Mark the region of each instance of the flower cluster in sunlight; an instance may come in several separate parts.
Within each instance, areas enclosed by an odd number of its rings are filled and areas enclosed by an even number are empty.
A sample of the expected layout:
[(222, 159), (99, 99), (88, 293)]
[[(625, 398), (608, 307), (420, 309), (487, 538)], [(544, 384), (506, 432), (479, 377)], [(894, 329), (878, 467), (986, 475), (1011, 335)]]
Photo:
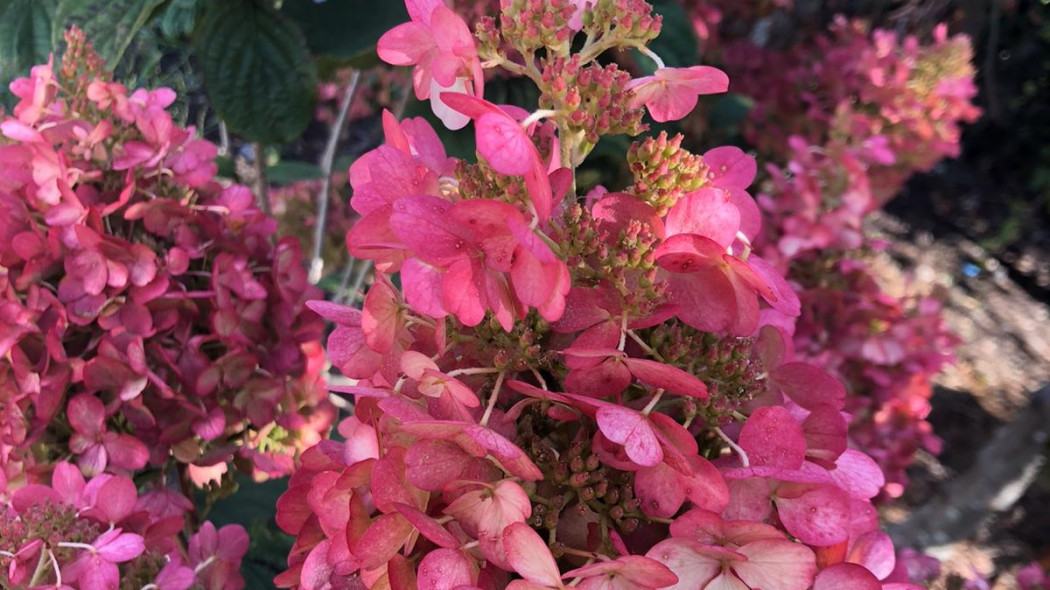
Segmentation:
[[(297, 539), (278, 585), (291, 588), (566, 589), (913, 589), (871, 502), (885, 486), (883, 471), (867, 454), (849, 447), (845, 388), (826, 371), (795, 356), (792, 337), (801, 303), (793, 285), (751, 246), (763, 234), (760, 208), (748, 191), (758, 170), (754, 159), (732, 146), (691, 154), (676, 136), (639, 139), (628, 154), (632, 185), (577, 195), (574, 173), (602, 135), (644, 132), (643, 114), (664, 122), (688, 115), (701, 95), (726, 91), (728, 77), (712, 67), (668, 68), (647, 46), (663, 24), (643, 0), (504, 0), (499, 18), (482, 17), (471, 37), (465, 23), (438, 0), (406, 2), (412, 19), (380, 39), (380, 56), (392, 63), (414, 66), (417, 96), (427, 99), (445, 124), (456, 129), (473, 122), (478, 162), (449, 159), (436, 132), (425, 121), (384, 115), (385, 142), (349, 168), (353, 209), (362, 217), (346, 236), (352, 255), (374, 261), (377, 274), (360, 310), (317, 300), (309, 306), (336, 326), (328, 339), (329, 360), (354, 383), (334, 388), (354, 400), (355, 414), (339, 423), (340, 440), (326, 440), (306, 452), (278, 505), (278, 524)], [(499, 67), (534, 81), (541, 101), (533, 112), (484, 100), (480, 67)], [(627, 47), (651, 54), (659, 68), (641, 79), (596, 60), (607, 51)]]

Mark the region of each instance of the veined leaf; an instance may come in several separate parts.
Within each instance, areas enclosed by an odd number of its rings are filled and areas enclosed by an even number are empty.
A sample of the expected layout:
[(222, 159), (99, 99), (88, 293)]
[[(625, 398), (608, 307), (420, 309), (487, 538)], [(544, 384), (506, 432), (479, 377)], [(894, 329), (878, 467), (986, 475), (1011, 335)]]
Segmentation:
[(194, 45), (203, 74), (206, 88), (218, 114), (234, 132), (252, 141), (274, 144), (292, 140), (302, 133), (312, 118), (316, 95), (317, 76), (316, 69), (300, 32), (295, 24), (262, 2), (250, 0), (224, 0), (209, 3), (194, 33)]
[(51, 40), (52, 18), (58, 0), (0, 0), (0, 77), (5, 88), (8, 82), (18, 76), (27, 74), (32, 65), (45, 63), (52, 48)]

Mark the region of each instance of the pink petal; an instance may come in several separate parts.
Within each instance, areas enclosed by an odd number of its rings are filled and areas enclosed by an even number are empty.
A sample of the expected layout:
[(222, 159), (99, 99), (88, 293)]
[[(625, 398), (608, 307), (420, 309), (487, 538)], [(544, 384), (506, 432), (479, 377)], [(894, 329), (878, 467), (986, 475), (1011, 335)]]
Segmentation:
[(107, 436), (105, 446), (109, 456), (109, 462), (118, 467), (128, 470), (137, 470), (145, 466), (149, 459), (149, 450), (141, 440), (129, 434), (121, 434), (111, 438)]
[(351, 327), (361, 327), (361, 312), (355, 308), (321, 300), (312, 300), (306, 302), (306, 306), (319, 315), (327, 320), (340, 325)]
[(415, 258), (411, 258), (405, 262), (401, 269), (402, 286), (406, 302), (418, 313), (437, 319), (443, 318), (449, 314), (443, 305), (441, 297), (443, 276), (443, 271), (433, 266), (427, 264)]
[(464, 429), (464, 433), (472, 440), (480, 445), (498, 460), (503, 467), (513, 474), (527, 481), (538, 481), (543, 479), (543, 474), (539, 469), (528, 457), (522, 449), (509, 440), (489, 429), (482, 426), (472, 425)]
[(644, 359), (625, 358), (623, 362), (635, 377), (640, 381), (656, 388), (664, 389), (670, 392), (703, 400), (707, 399), (707, 388), (703, 381), (683, 370), (660, 362)]
[(119, 528), (104, 534), (95, 540), (94, 544), (97, 548), (98, 554), (111, 563), (119, 563), (131, 560), (145, 552), (145, 545), (140, 535), (129, 533), (121, 533)]
[(746, 189), (754, 180), (757, 173), (757, 162), (754, 157), (746, 154), (739, 148), (732, 146), (721, 146), (708, 151), (702, 156), (708, 167), (708, 177), (711, 186), (722, 188), (733, 188)]
[(837, 564), (822, 571), (817, 576), (812, 590), (838, 590), (847, 588), (851, 590), (882, 590), (883, 586), (873, 575), (862, 567), (852, 564)]
[(793, 400), (805, 409), (814, 409), (822, 405), (830, 405), (838, 409), (843, 407), (846, 394), (844, 385), (825, 371), (807, 363), (799, 362), (792, 362), (780, 366), (771, 371), (770, 376), (771, 381)]
[(83, 394), (75, 397), (69, 401), (67, 408), (68, 420), (75, 431), (86, 436), (96, 436), (104, 431), (105, 408), (101, 401), (89, 394)]
[(418, 587), (430, 590), (453, 590), (461, 586), (469, 586), (474, 583), (475, 571), (473, 560), (468, 558), (464, 553), (458, 550), (449, 548), (442, 548), (428, 552), (420, 562), (418, 568)]
[(504, 548), (509, 562), (515, 571), (528, 581), (548, 587), (560, 587), (560, 572), (547, 545), (533, 529), (524, 523), (514, 523), (506, 527), (502, 534)]
[(848, 423), (840, 411), (830, 406), (822, 406), (813, 410), (802, 423), (802, 427), (805, 433), (808, 457), (828, 461), (835, 461), (847, 449), (847, 441)]
[(669, 235), (682, 234), (694, 234), (708, 237), (724, 248), (728, 247), (734, 242), (741, 223), (741, 214), (735, 205), (729, 201), (729, 193), (716, 188), (702, 188), (683, 197), (672, 207), (667, 216), (667, 231)]
[(850, 517), (849, 499), (846, 494), (837, 488), (829, 485), (797, 484), (784, 484), (777, 490), (775, 500), (779, 517), (788, 532), (803, 542), (815, 546), (829, 546), (847, 540)]
[(413, 507), (398, 502), (395, 507), (422, 535), (440, 547), (449, 548), (457, 548), (462, 544), (442, 526), (439, 522)]
[(662, 518), (669, 518), (675, 515), (685, 500), (687, 494), (680, 483), (678, 473), (665, 464), (661, 463), (654, 466), (639, 470), (635, 474), (634, 489), (635, 495), (641, 503), (640, 508), (647, 515)]
[(863, 566), (878, 579), (884, 579), (892, 573), (896, 565), (896, 556), (893, 542), (887, 534), (881, 531), (871, 531), (858, 537), (850, 549), (847, 559), (850, 562)]
[(494, 170), (503, 174), (515, 176), (523, 176), (531, 169), (537, 156), (535, 147), (525, 132), (518, 123), (506, 115), (486, 113), (477, 120), (477, 133), (478, 151), (491, 165)]
[(779, 406), (758, 408), (751, 415), (742, 429), (738, 443), (746, 451), (752, 466), (769, 466), (787, 469), (798, 469), (802, 465), (806, 451), (806, 444), (802, 428), (788, 410)]
[(647, 418), (639, 412), (616, 405), (604, 405), (597, 412), (596, 417), (598, 425), (602, 432), (610, 441), (623, 445), (628, 457), (638, 465), (651, 467), (657, 465), (663, 460), (664, 454), (659, 442)]
[(406, 468), (406, 475), (409, 482), (423, 490), (433, 492), (440, 492), (448, 482), (457, 478), (467, 466), (470, 456), (454, 443), (444, 440), (422, 440), (414, 443), (409, 448), (405, 456)]
[[(397, 26), (383, 34), (376, 45), (377, 53), (382, 60), (392, 65), (404, 66), (417, 64), (422, 60), (425, 54), (437, 48), (432, 35), (427, 27), (416, 22), (409, 22)], [(417, 97), (422, 99), (427, 97)]]
[(862, 452), (852, 449), (847, 449), (836, 461), (835, 469), (830, 471), (831, 478), (844, 490), (848, 491), (853, 498), (863, 500), (869, 499), (877, 495), (885, 483), (885, 478), (881, 469), (873, 459)]
[(398, 302), (398, 292), (385, 275), (377, 273), (375, 282), (365, 297), (361, 318), (361, 324), (366, 342), (371, 349), (380, 354), (385, 354), (391, 351), (400, 323), (401, 312)]
[(352, 549), (352, 553), (359, 558), (363, 569), (372, 569), (387, 563), (401, 548), (414, 528), (400, 513), (384, 514), (368, 528)]
[(653, 559), (669, 568), (678, 577), (678, 583), (664, 588), (663, 590), (691, 590), (704, 589), (722, 571), (722, 559), (735, 564), (738, 554), (734, 552), (713, 547), (707, 547), (690, 540), (674, 538), (659, 542), (646, 553), (646, 557)]
[(100, 488), (96, 508), (107, 522), (113, 524), (118, 523), (131, 514), (134, 509), (138, 496), (137, 489), (132, 481), (126, 477), (113, 477)]
[(764, 590), (806, 590), (812, 582), (817, 569), (813, 552), (807, 547), (801, 544), (787, 541), (769, 540), (761, 540), (741, 547), (737, 550), (747, 557), (747, 561), (734, 564), (734, 572), (751, 588), (760, 588)]
[(622, 193), (609, 193), (593, 205), (591, 212), (591, 217), (599, 222), (599, 231), (614, 240), (618, 238), (621, 231), (626, 230), (629, 224), (633, 222), (639, 222), (647, 226), (651, 232), (659, 238), (663, 238), (665, 234), (664, 223), (651, 206), (636, 197)]

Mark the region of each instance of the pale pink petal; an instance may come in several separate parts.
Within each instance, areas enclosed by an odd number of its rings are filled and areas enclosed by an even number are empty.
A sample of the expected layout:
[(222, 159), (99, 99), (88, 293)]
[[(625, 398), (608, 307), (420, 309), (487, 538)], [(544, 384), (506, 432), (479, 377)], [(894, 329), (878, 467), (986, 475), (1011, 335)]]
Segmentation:
[(597, 423), (602, 432), (610, 441), (623, 445), (627, 456), (634, 462), (642, 466), (655, 466), (663, 460), (664, 454), (659, 442), (647, 418), (639, 412), (616, 405), (604, 405), (597, 412), (596, 417)]
[(884, 579), (892, 573), (896, 565), (896, 556), (893, 542), (885, 532), (879, 531), (869, 531), (858, 538), (853, 543), (848, 554), (847, 561), (863, 566), (879, 579)]
[(668, 539), (656, 544), (646, 553), (646, 557), (653, 559), (669, 568), (678, 577), (678, 582), (671, 586), (665, 587), (664, 590), (691, 590), (704, 589), (722, 570), (721, 558), (735, 563), (737, 554), (731, 551), (721, 551), (713, 547), (706, 547), (693, 540), (677, 539)]
[(804, 545), (787, 541), (769, 540), (761, 540), (741, 547), (737, 550), (748, 558), (745, 562), (734, 563), (733, 571), (751, 588), (760, 588), (764, 590), (805, 590), (810, 587), (817, 569), (813, 551)]
[(560, 587), (560, 572), (546, 543), (532, 528), (523, 523), (514, 523), (506, 527), (502, 534), (504, 548), (509, 562), (515, 571), (528, 581), (548, 587)]
[(399, 24), (382, 35), (377, 44), (377, 53), (382, 60), (392, 65), (404, 66), (417, 64), (422, 60), (424, 55), (437, 47), (430, 31), (426, 26), (416, 22)]

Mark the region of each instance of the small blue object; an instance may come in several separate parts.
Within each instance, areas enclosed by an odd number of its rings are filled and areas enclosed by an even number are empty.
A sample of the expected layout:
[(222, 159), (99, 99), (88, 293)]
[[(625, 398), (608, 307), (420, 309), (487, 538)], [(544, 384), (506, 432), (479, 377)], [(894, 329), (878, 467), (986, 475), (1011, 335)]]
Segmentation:
[(979, 267), (971, 263), (964, 263), (962, 267), (963, 273), (968, 277), (972, 278), (976, 277), (980, 274), (981, 270)]

